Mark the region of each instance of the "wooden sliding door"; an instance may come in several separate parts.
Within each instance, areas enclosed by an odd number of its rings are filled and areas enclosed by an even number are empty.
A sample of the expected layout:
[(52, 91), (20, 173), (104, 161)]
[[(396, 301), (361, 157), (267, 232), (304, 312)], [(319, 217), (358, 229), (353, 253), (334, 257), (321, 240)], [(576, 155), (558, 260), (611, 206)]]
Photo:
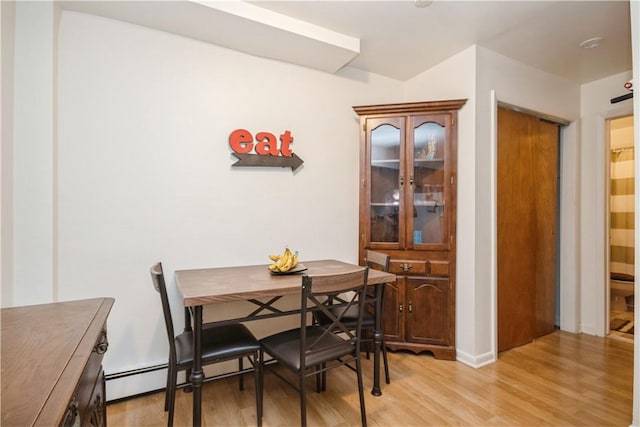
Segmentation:
[(558, 125), (524, 113), (500, 107), (498, 111), (498, 179), (497, 183), (498, 259), (498, 350), (501, 351), (531, 342), (535, 338), (554, 331), (555, 305), (557, 212), (558, 164)]

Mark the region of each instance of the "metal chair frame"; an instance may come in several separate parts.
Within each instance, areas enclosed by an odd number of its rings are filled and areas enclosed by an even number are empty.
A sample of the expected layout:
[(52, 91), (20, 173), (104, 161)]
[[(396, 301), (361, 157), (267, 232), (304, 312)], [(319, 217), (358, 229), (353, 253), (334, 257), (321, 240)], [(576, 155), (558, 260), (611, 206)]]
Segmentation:
[[(210, 380), (239, 375), (239, 389), (244, 390), (244, 374), (254, 371), (255, 375), (257, 422), (261, 427), (262, 413), (262, 400), (260, 382), (260, 373), (261, 365), (259, 361), (260, 349), (258, 341), (248, 329), (241, 322), (219, 326), (205, 325), (202, 331), (202, 366), (238, 359), (238, 370), (230, 373), (208, 378)], [(155, 289), (160, 295), (162, 304), (164, 321), (169, 344), (169, 356), (164, 410), (169, 412), (167, 426), (173, 426), (176, 389), (190, 386), (190, 375), (193, 362), (193, 342), (190, 310), (185, 307), (185, 327), (183, 332), (176, 336), (174, 331), (174, 327), (167, 293), (166, 284), (161, 263), (157, 263), (149, 269)], [(177, 373), (181, 371), (186, 371), (186, 383), (181, 387), (177, 385)], [(243, 361), (245, 357), (250, 361), (251, 368), (243, 368)]]
[[(368, 266), (354, 272), (329, 275), (302, 276), (300, 327), (272, 335), (261, 340), (260, 359), (262, 363), (260, 385), (264, 386), (264, 366), (298, 392), (300, 399), (301, 425), (306, 427), (306, 394), (305, 379), (315, 375), (317, 391), (326, 390), (326, 371), (341, 366), (346, 366), (356, 372), (360, 404), (362, 425), (366, 427), (366, 415), (361, 364), (360, 346), (362, 330), (361, 325), (365, 302), (365, 291), (367, 282)], [(359, 314), (356, 329), (344, 324), (342, 315), (345, 311), (336, 313), (331, 310), (330, 299), (346, 292), (349, 296), (343, 298), (346, 309), (356, 306)], [(308, 315), (316, 311), (322, 312), (331, 321), (322, 326), (314, 324), (307, 325)], [(296, 384), (274, 369), (275, 363), (270, 362), (277, 362), (281, 366), (298, 375)], [(263, 363), (266, 352), (272, 359), (268, 364)]]
[[(362, 323), (363, 333), (362, 344), (373, 344), (375, 337), (373, 337), (375, 324), (375, 309), (376, 299), (375, 290), (367, 288), (366, 293), (367, 298)], [(390, 263), (390, 256), (381, 252), (367, 250), (365, 256), (365, 265), (372, 269), (388, 272)], [(379, 337), (381, 344), (386, 384), (390, 384), (390, 374), (386, 347), (384, 337), (384, 317), (381, 312), (382, 335)], [(351, 307), (350, 311), (345, 313), (345, 318), (344, 323), (349, 325), (354, 328), (356, 327), (355, 317), (357, 314)], [(346, 311), (341, 296), (337, 296), (330, 301), (335, 304), (331, 311), (341, 310)], [(321, 325), (327, 323), (327, 318), (322, 312), (314, 312), (314, 318), (315, 322)], [(384, 308), (384, 284), (380, 293), (380, 306)], [(367, 358), (369, 358), (369, 349), (367, 346), (366, 350)]]

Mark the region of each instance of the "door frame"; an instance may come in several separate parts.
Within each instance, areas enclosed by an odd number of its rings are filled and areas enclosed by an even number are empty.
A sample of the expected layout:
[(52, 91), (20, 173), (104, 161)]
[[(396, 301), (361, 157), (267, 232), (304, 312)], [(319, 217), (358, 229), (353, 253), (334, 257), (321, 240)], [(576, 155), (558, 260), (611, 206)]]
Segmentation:
[[(603, 217), (604, 221), (604, 245), (603, 249), (605, 254), (604, 275), (604, 294), (603, 298), (604, 302), (604, 319), (602, 329), (602, 336), (608, 336), (610, 333), (611, 293), (610, 280), (611, 274), (610, 265), (611, 259), (610, 246), (610, 236), (611, 188), (611, 180), (610, 176), (611, 172), (611, 121), (617, 119), (628, 117), (634, 118), (633, 111), (632, 113), (619, 115), (619, 114), (603, 117), (604, 139), (605, 155), (603, 156), (604, 160), (604, 213)], [(633, 122), (634, 130), (634, 147), (637, 145), (635, 139), (635, 130), (636, 124)], [(635, 158), (635, 150), (634, 153), (634, 161), (638, 161)], [(635, 198), (637, 193), (633, 193)]]
[[(578, 331), (592, 334), (602, 337), (606, 337), (609, 331), (609, 284), (608, 279), (609, 275), (608, 232), (608, 215), (609, 211), (608, 200), (609, 192), (607, 187), (609, 183), (608, 170), (609, 154), (608, 127), (607, 120), (630, 115), (634, 115), (633, 104), (619, 106), (603, 114), (595, 114), (595, 142), (597, 149), (596, 156), (602, 160), (597, 163), (596, 175), (597, 191), (596, 198), (597, 214), (595, 220), (595, 229), (602, 232), (596, 233), (595, 250), (602, 262), (601, 264), (595, 266), (595, 284), (594, 295), (601, 298), (595, 302), (595, 324), (592, 331), (582, 329)], [(637, 148), (638, 141), (635, 141), (636, 135), (634, 135), (634, 143)]]

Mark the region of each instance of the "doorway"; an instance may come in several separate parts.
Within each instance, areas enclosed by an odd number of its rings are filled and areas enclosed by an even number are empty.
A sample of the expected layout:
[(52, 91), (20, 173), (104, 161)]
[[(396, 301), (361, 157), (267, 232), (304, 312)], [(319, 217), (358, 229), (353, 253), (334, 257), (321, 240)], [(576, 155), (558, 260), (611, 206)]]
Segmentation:
[(559, 124), (528, 113), (499, 106), (498, 111), (497, 186), (497, 238), (498, 352), (529, 343), (538, 337), (553, 332), (556, 324), (557, 242), (558, 228)]
[(609, 293), (609, 336), (630, 340), (634, 339), (634, 300), (635, 288), (634, 265), (635, 257), (634, 220), (635, 214), (634, 129), (633, 116), (626, 116), (607, 120), (607, 137), (609, 152), (609, 166), (608, 229), (609, 241), (607, 266), (609, 281), (608, 285)]

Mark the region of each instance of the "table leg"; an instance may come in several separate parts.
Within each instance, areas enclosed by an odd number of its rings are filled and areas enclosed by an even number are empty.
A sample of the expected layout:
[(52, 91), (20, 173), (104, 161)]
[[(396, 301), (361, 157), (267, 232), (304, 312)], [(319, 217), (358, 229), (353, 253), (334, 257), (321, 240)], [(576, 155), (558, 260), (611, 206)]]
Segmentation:
[(201, 426), (201, 413), (202, 385), (204, 378), (204, 374), (202, 368), (202, 362), (201, 358), (202, 354), (202, 306), (194, 306), (193, 326), (194, 330), (193, 337), (193, 365), (190, 378), (193, 388), (193, 426), (197, 427)]
[(377, 396), (383, 395), (380, 388), (380, 359), (382, 336), (382, 321), (381, 323), (382, 315), (382, 297), (381, 299), (384, 284), (375, 284), (375, 320), (373, 336), (374, 348), (374, 363), (373, 384), (372, 395)]

